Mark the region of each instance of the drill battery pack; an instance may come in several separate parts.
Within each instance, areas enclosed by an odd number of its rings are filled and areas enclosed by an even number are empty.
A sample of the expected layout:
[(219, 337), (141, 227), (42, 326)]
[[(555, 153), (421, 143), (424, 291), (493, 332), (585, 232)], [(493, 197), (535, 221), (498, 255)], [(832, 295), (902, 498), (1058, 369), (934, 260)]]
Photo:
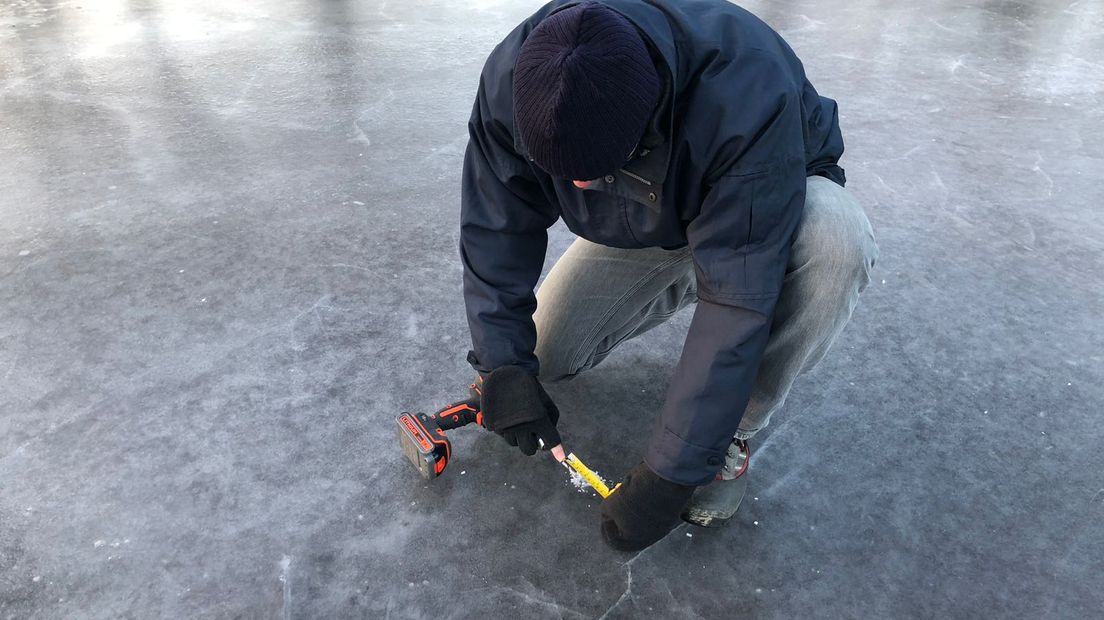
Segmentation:
[(443, 473), (452, 457), (451, 444), (444, 432), (473, 423), (482, 426), (482, 415), (480, 411), (480, 394), (477, 386), (473, 384), (470, 388), (472, 396), (467, 400), (450, 404), (432, 415), (405, 412), (397, 417), (398, 439), (405, 455), (426, 480), (432, 480)]
[(404, 454), (426, 480), (433, 479), (443, 473), (451, 457), (451, 446), (444, 433), (433, 418), (423, 413), (411, 413), (405, 412), (397, 417), (398, 439)]

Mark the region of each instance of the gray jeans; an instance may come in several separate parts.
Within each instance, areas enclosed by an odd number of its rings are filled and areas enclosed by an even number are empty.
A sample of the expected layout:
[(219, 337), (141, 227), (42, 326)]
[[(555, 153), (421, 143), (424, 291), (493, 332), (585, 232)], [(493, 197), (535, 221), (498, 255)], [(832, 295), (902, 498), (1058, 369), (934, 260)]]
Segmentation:
[[(847, 190), (826, 179), (814, 176), (807, 179), (806, 203), (796, 236), (765, 353), (736, 436), (746, 440), (767, 425), (772, 414), (782, 406), (796, 377), (821, 360), (848, 321), (879, 254), (870, 223), (860, 205)], [(625, 250), (598, 245), (580, 238), (561, 257), (537, 292), (538, 307), (534, 317), (537, 328), (537, 355), (541, 365), (541, 380), (553, 382), (569, 379), (599, 364), (618, 344), (647, 332), (696, 300), (696, 283), (690, 251), (686, 248), (671, 251), (655, 248)]]

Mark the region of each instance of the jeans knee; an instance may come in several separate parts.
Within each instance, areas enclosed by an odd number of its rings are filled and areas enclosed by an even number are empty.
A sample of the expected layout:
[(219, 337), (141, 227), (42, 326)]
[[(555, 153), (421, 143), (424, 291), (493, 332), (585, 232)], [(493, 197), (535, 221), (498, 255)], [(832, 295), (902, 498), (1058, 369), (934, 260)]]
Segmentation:
[(848, 235), (840, 237), (843, 241), (833, 252), (832, 261), (837, 267), (840, 277), (856, 281), (862, 289), (869, 283), (870, 276), (877, 259), (877, 246), (864, 214), (859, 222), (854, 222)]
[(831, 251), (830, 262), (837, 278), (845, 282), (852, 282), (861, 292), (869, 284), (872, 271), (878, 256), (877, 246), (863, 215), (865, 227), (859, 226), (852, 228), (849, 235), (840, 237), (841, 243)]
[(539, 338), (535, 353), (540, 365), (539, 380), (544, 383), (559, 383), (573, 378), (580, 370), (572, 366), (572, 354), (563, 347), (558, 347), (554, 343), (544, 344)]
[(814, 265), (821, 275), (818, 279), (837, 282), (853, 282), (862, 290), (869, 282), (871, 272), (878, 258), (878, 247), (869, 221), (861, 207), (848, 196), (837, 200), (831, 200), (806, 210), (798, 240), (794, 247), (796, 262), (801, 265)]
[(541, 362), (538, 378), (542, 384), (555, 384), (567, 382), (575, 376), (569, 372), (566, 367), (552, 365)]

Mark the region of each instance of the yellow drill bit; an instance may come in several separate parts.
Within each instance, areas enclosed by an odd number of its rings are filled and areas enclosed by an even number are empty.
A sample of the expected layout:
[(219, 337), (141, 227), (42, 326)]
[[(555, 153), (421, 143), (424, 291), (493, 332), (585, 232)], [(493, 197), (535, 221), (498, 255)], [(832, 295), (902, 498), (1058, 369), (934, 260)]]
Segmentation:
[(573, 453), (569, 453), (562, 462), (565, 467), (578, 473), (602, 498), (606, 498), (620, 487), (620, 482), (611, 490), (597, 475), (579, 460)]

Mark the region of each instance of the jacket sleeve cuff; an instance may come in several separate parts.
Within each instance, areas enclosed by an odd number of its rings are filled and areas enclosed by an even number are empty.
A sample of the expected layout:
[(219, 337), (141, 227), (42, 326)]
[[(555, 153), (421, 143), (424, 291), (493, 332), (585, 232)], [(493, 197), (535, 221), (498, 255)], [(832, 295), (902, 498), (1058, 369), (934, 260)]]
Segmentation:
[(723, 449), (712, 449), (689, 443), (661, 425), (653, 435), (644, 458), (646, 464), (659, 476), (671, 482), (691, 486), (702, 486), (712, 481), (725, 462), (727, 443)]
[(514, 365), (519, 366), (535, 377), (539, 376), (539, 365), (535, 359), (529, 362), (515, 362), (511, 364), (499, 364), (494, 366), (490, 366), (483, 364), (473, 351), (469, 349), (466, 360), (478, 374), (482, 378), (484, 378), (497, 368), (508, 365)]

